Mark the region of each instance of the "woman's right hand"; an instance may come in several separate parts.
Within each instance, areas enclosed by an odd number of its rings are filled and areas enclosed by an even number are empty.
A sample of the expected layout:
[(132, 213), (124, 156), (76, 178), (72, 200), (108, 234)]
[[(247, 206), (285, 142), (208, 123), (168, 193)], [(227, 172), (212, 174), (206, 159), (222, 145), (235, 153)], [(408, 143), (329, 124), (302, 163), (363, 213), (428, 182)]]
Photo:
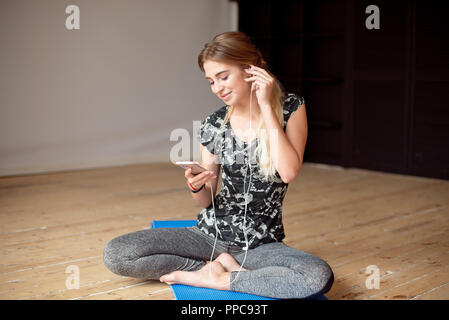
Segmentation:
[(204, 184), (205, 184), (213, 179), (217, 178), (217, 177), (213, 172), (208, 170), (198, 174), (193, 174), (191, 168), (187, 168), (185, 171), (185, 176), (187, 180), (195, 189), (199, 189)]

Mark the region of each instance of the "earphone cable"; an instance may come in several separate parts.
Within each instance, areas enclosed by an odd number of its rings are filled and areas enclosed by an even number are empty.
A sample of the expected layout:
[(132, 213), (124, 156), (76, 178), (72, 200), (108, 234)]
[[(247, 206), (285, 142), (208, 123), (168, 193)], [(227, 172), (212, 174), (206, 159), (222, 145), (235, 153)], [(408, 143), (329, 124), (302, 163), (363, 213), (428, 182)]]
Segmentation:
[[(248, 139), (248, 143), (247, 147), (248, 155), (247, 162), (248, 166), (245, 172), (244, 184), (245, 204), (245, 209), (244, 213), (243, 226), (242, 226), (245, 239), (245, 246), (243, 249), (245, 253), (244, 257), (236, 276), (230, 283), (234, 282), (238, 277), (241, 271), (246, 260), (247, 254), (249, 249), (249, 245), (247, 233), (246, 222), (248, 196), (250, 189), (252, 177), (252, 170), (250, 162), (251, 152), (251, 148), (248, 148), (251, 146), (254, 139), (250, 140), (250, 138), (252, 131), (252, 96), (254, 81), (251, 86), (250, 93), (250, 133)], [(215, 251), (219, 231), (217, 226), (217, 222), (215, 212), (214, 197), (211, 182), (209, 184), (211, 191), (212, 202), (214, 215), (214, 221), (216, 233), (215, 237), (214, 244), (210, 259), (209, 274), (211, 277), (213, 256)], [(250, 176), (247, 191), (245, 191), (246, 180), (247, 176), (247, 170), (249, 166), (250, 172)]]

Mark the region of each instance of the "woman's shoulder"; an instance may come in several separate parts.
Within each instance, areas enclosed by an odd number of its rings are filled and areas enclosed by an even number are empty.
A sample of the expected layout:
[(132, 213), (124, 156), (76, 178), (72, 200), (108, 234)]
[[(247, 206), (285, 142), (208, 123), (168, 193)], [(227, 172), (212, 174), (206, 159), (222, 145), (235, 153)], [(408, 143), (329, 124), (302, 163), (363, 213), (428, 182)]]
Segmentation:
[(303, 97), (294, 93), (289, 93), (285, 95), (283, 112), (284, 114), (284, 128), (286, 128), (286, 125), (288, 121), (295, 111), (299, 109), (300, 106), (304, 104), (304, 102), (305, 102)]
[(286, 110), (290, 110), (293, 108), (301, 106), (304, 102), (304, 98), (301, 96), (294, 93), (288, 93), (285, 95), (284, 102), (284, 113)]
[(227, 111), (227, 106), (224, 106), (206, 116), (201, 122), (197, 135), (198, 141), (209, 150), (213, 154), (217, 154), (215, 149), (221, 126), (224, 121), (225, 116)]
[(202, 124), (208, 124), (217, 127), (221, 126), (222, 123), (225, 117), (227, 111), (227, 107), (226, 105), (219, 108), (213, 112), (209, 114), (202, 120)]

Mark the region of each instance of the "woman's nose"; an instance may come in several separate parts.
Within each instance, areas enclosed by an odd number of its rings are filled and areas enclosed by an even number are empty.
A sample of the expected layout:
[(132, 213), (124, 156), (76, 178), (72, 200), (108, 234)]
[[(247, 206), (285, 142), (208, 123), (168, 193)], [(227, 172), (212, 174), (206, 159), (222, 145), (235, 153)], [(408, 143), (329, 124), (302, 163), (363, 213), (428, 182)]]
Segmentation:
[(213, 89), (214, 89), (214, 93), (217, 94), (223, 89), (223, 86), (218, 84), (214, 84)]

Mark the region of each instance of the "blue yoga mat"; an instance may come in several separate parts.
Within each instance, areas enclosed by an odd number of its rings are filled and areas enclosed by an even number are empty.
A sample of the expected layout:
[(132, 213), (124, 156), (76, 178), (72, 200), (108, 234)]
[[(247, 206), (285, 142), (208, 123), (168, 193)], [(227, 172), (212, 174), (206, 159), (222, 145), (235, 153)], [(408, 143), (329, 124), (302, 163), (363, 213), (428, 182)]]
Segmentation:
[[(271, 298), (255, 295), (231, 291), (206, 288), (201, 288), (178, 284), (173, 284), (171, 287), (176, 299), (179, 300), (278, 300)], [(151, 228), (175, 228), (196, 226), (196, 220), (156, 220), (151, 223)], [(327, 298), (323, 295), (313, 299), (316, 300), (327, 300)]]

